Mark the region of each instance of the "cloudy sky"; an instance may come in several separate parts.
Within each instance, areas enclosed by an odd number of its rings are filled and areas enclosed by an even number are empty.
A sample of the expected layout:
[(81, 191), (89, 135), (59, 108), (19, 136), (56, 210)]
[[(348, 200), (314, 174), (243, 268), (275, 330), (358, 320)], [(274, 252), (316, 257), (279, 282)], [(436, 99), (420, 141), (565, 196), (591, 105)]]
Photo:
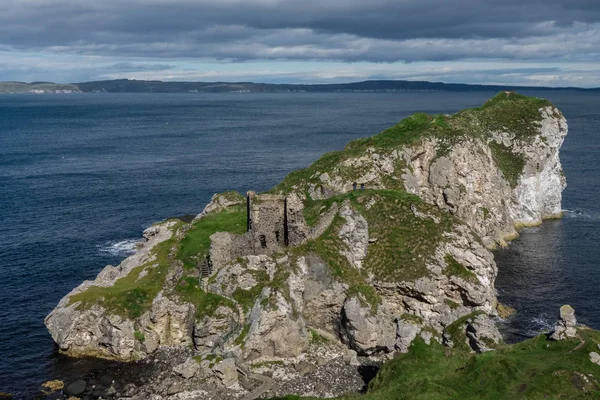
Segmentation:
[(600, 0), (0, 0), (0, 80), (75, 82), (118, 78), (207, 81), (241, 81), (317, 83), (346, 82), (369, 79), (402, 79), (453, 82), (595, 87), (600, 85)]

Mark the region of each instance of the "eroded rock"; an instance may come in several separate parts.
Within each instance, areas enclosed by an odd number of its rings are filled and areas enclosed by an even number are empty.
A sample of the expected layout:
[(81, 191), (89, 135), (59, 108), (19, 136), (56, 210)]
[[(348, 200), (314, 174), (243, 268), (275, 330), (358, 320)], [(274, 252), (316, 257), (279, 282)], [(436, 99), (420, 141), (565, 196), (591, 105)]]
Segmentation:
[(343, 338), (351, 348), (355, 350), (361, 355), (369, 355), (382, 352), (387, 353), (393, 351), (396, 341), (396, 328), (393, 317), (385, 312), (380, 305), (374, 314), (371, 306), (367, 304), (363, 304), (357, 297), (352, 297), (344, 302), (342, 321)]
[(576, 327), (577, 323), (575, 316), (575, 310), (569, 305), (563, 305), (560, 309), (560, 316), (558, 320), (555, 325), (554, 330), (550, 336), (551, 339), (558, 341), (576, 337), (577, 333)]
[(475, 317), (467, 321), (466, 334), (469, 341), (469, 344), (473, 350), (479, 353), (493, 350), (496, 346), (502, 342), (502, 337), (493, 320), (484, 314), (480, 314)]

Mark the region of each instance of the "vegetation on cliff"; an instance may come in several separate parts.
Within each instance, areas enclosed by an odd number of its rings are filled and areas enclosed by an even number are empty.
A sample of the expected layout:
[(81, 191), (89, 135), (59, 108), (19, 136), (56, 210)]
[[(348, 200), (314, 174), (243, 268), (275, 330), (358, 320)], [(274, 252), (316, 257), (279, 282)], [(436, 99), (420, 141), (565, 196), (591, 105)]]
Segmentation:
[(183, 300), (194, 304), (198, 315), (210, 315), (221, 305), (232, 307), (231, 302), (221, 296), (205, 292), (198, 284), (197, 265), (204, 260), (210, 247), (210, 236), (216, 232), (244, 233), (246, 229), (245, 206), (232, 206), (211, 214), (187, 226), (181, 239), (175, 233), (185, 225), (180, 221), (171, 229), (174, 233), (172, 238), (157, 245), (153, 251), (154, 259), (136, 267), (126, 276), (116, 281), (115, 285), (106, 287), (92, 286), (85, 290), (70, 297), (70, 304), (81, 302), (79, 308), (89, 308), (94, 305), (101, 305), (108, 312), (131, 318), (137, 318), (150, 309), (154, 299), (164, 287), (169, 270), (175, 262), (182, 262), (185, 271), (175, 288), (174, 293)]
[[(348, 201), (368, 222), (370, 236), (373, 240), (362, 270), (354, 269), (341, 253), (345, 245), (337, 234), (344, 221), (338, 214), (324, 235), (290, 251), (294, 254), (315, 253), (327, 262), (334, 276), (350, 285), (349, 293), (361, 294), (362, 298), (375, 307), (380, 301), (375, 290), (368, 282), (372, 278), (381, 281), (411, 281), (429, 275), (426, 265), (430, 262), (436, 249), (456, 223), (455, 218), (436, 207), (425, 203), (418, 197), (405, 192), (401, 180), (386, 185), (388, 190), (368, 190), (332, 196), (324, 200), (312, 200), (309, 196), (305, 203), (305, 217), (308, 226), (314, 225), (322, 213), (333, 205)], [(308, 183), (318, 183), (319, 174), (335, 171), (350, 182), (359, 173), (356, 169), (361, 167), (343, 161), (366, 154), (370, 147), (385, 153), (432, 137), (438, 141), (438, 151), (442, 154), (459, 140), (476, 139), (488, 141), (498, 167), (514, 186), (524, 164), (521, 155), (491, 140), (490, 131), (506, 131), (523, 140), (530, 140), (541, 117), (539, 109), (550, 104), (545, 100), (523, 96), (515, 93), (501, 92), (481, 107), (462, 111), (452, 116), (417, 113), (375, 136), (354, 140), (347, 145), (343, 151), (328, 153), (307, 168), (290, 173), (273, 191), (285, 193), (307, 187)], [(245, 199), (239, 204), (230, 205), (207, 215), (183, 229), (183, 234), (158, 245), (154, 250), (155, 260), (134, 268), (129, 275), (118, 280), (114, 286), (107, 287), (93, 286), (82, 292), (71, 296), (70, 303), (81, 302), (79, 307), (88, 308), (95, 304), (101, 305), (109, 312), (135, 319), (151, 307), (152, 301), (163, 287), (170, 266), (175, 262), (182, 262), (185, 271), (174, 291), (181, 299), (195, 304), (199, 313), (210, 313), (219, 305), (231, 305), (223, 297), (209, 294), (192, 281), (197, 280), (196, 268), (206, 257), (210, 248), (210, 236), (217, 231), (243, 234), (246, 230)], [(238, 290), (233, 297), (246, 308), (250, 307), (264, 285), (260, 284), (253, 292)], [(446, 259), (449, 267), (445, 273), (459, 275), (466, 279), (474, 279), (474, 274), (452, 259)], [(419, 218), (413, 212), (411, 207), (416, 207), (431, 218)], [(257, 280), (264, 283), (268, 281), (264, 276), (256, 276)], [(183, 227), (179, 222), (174, 231)]]
[[(514, 188), (527, 165), (525, 176), (529, 179), (530, 164), (559, 153), (538, 138), (545, 135), (560, 144), (566, 132), (559, 114), (543, 122), (555, 129), (543, 131), (539, 124), (547, 113), (558, 113), (546, 101), (503, 92), (479, 108), (462, 111), (452, 116), (416, 113), (378, 135), (350, 142), (343, 151), (329, 153), (307, 168), (290, 174), (268, 194), (251, 194), (247, 198), (234, 191), (215, 196), (200, 216), (189, 224), (180, 221), (157, 225), (144, 232), (146, 241), (139, 252), (119, 267), (108, 267), (93, 285), (67, 299), (79, 305), (56, 313), (62, 318), (50, 318), (51, 331), (63, 350), (79, 346), (77, 332), (67, 340), (62, 335), (64, 322), (68, 319), (93, 330), (109, 314), (121, 315), (128, 327), (108, 327), (116, 333), (94, 333), (89, 348), (103, 348), (105, 357), (144, 356), (165, 345), (194, 345), (194, 355), (236, 354), (234, 363), (273, 358), (289, 359), (307, 351), (309, 345), (323, 342), (314, 332), (325, 332), (363, 357), (411, 350), (385, 365), (371, 385), (365, 399), (418, 398), (510, 398), (544, 386), (542, 374), (573, 382), (592, 368), (576, 357), (564, 356), (565, 345), (537, 339), (513, 346), (499, 345), (501, 336), (493, 322), (497, 299), (492, 285), (497, 272), (491, 253), (485, 247), (487, 231), (480, 235), (477, 226), (488, 222), (493, 233), (514, 221), (507, 217)], [(595, 390), (597, 382), (590, 378), (573, 390)], [(596, 332), (583, 331), (588, 349), (598, 338)], [(493, 354), (474, 355), (471, 351), (483, 351), (498, 348)], [(520, 147), (541, 147), (524, 155)], [(109, 343), (93, 341), (102, 337), (117, 338)], [(119, 339), (121, 335), (135, 338), (128, 343)], [(356, 183), (372, 182), (358, 191)], [(104, 308), (104, 312), (90, 310), (95, 304)], [(550, 171), (561, 170), (557, 160)], [(549, 190), (562, 190), (558, 183)], [(202, 374), (213, 374), (212, 366)]]
[[(494, 142), (493, 132), (505, 132), (513, 135), (515, 139), (528, 143), (538, 132), (538, 124), (542, 117), (539, 109), (552, 105), (548, 100), (524, 96), (513, 92), (501, 92), (480, 107), (461, 111), (454, 115), (429, 115), (422, 113), (416, 113), (404, 119), (394, 126), (384, 130), (376, 135), (352, 141), (345, 146), (344, 150), (327, 153), (308, 167), (291, 173), (271, 191), (287, 193), (295, 189), (307, 188), (311, 184), (318, 186), (321, 174), (333, 172), (349, 182), (355, 181), (361, 174), (360, 168), (344, 161), (366, 154), (369, 148), (385, 153), (409, 145), (413, 145), (428, 139), (437, 141), (437, 151), (439, 156), (446, 154), (456, 143), (467, 140), (480, 140), (490, 145), (497, 166), (503, 173), (508, 182), (514, 187), (525, 163), (522, 155), (519, 151)], [(390, 184), (387, 189), (403, 188), (402, 181)]]
[[(118, 280), (111, 286), (91, 286), (85, 290), (70, 297), (70, 305), (79, 302), (79, 308), (89, 308), (94, 305), (98, 305), (104, 307), (106, 311), (129, 318), (137, 318), (150, 308), (154, 299), (164, 286), (164, 281), (172, 261), (172, 249), (177, 243), (175, 236), (157, 245), (153, 250), (153, 260), (133, 268), (128, 275)], [(171, 230), (175, 231), (181, 227), (182, 223), (178, 222)]]
[[(384, 365), (371, 383), (365, 396), (346, 396), (338, 399), (390, 400), (405, 399), (516, 399), (520, 398), (535, 399), (577, 399), (600, 398), (600, 367), (590, 361), (589, 352), (598, 352), (600, 332), (585, 328), (578, 328), (580, 339), (560, 341), (550, 341), (543, 335), (513, 345), (500, 345), (495, 351), (477, 354), (455, 348), (451, 349), (434, 342), (427, 346), (420, 338), (414, 341), (408, 353), (399, 355)], [(280, 399), (299, 400), (298, 396), (288, 396)]]

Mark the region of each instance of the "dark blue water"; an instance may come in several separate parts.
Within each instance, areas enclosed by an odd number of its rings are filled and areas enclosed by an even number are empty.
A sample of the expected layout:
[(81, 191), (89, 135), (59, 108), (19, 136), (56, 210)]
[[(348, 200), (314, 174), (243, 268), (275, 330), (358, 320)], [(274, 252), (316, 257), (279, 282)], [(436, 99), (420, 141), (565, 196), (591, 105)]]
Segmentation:
[[(449, 113), (479, 105), (495, 93), (427, 93), (347, 94), (241, 94), (0, 96), (0, 346), (0, 390), (29, 398), (44, 380), (64, 376), (67, 371), (85, 368), (83, 364), (55, 356), (52, 341), (42, 321), (64, 294), (85, 279), (93, 278), (105, 264), (117, 264), (147, 225), (172, 216), (198, 213), (213, 193), (228, 190), (263, 190), (272, 186), (292, 170), (306, 166), (327, 151), (341, 149), (349, 140), (375, 133), (414, 112)], [(556, 103), (568, 117), (571, 129), (561, 156), (569, 184), (565, 197), (566, 218), (528, 231), (508, 249), (497, 254), (500, 267), (498, 287), (501, 300), (521, 311), (507, 327), (512, 336), (532, 334), (553, 318), (558, 306), (569, 301), (588, 324), (600, 328), (600, 311), (593, 306), (600, 280), (598, 247), (600, 218), (598, 164), (599, 155), (600, 95), (550, 92), (542, 94)]]

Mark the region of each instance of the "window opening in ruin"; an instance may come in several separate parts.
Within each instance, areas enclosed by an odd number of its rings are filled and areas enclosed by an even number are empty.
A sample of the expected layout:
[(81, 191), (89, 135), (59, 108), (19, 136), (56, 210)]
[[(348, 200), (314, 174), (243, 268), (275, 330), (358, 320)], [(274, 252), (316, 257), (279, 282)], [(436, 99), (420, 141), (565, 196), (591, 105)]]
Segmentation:
[(247, 195), (246, 202), (247, 221), (247, 230), (248, 232), (252, 230), (252, 223), (250, 211), (250, 197), (251, 196)]
[(280, 238), (280, 233), (279, 231), (275, 231), (276, 240), (279, 244)]
[(266, 238), (265, 235), (260, 235), (259, 237), (260, 243), (262, 248), (267, 248)]
[(285, 246), (289, 246), (289, 236), (288, 215), (288, 203), (287, 196), (284, 200), (284, 227), (283, 225), (284, 231), (284, 244)]

